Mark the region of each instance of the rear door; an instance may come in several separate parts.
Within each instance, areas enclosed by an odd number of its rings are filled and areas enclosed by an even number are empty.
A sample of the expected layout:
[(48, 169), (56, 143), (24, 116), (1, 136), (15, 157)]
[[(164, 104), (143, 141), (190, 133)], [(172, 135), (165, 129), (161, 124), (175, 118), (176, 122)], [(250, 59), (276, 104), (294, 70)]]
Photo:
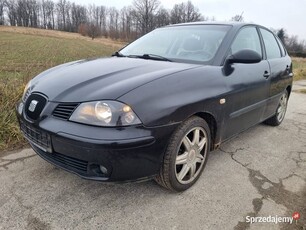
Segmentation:
[(291, 60), (279, 39), (271, 32), (263, 28), (260, 28), (260, 33), (263, 41), (268, 63), (269, 63), (271, 71), (270, 76), (270, 80), (269, 97), (267, 101), (267, 105), (263, 115), (264, 119), (265, 119), (275, 114), (281, 94), (285, 90), (288, 85), (291, 85), (292, 73), (292, 69)]
[(270, 84), (269, 80), (270, 72), (270, 67), (268, 62), (265, 58), (264, 51), (258, 31), (255, 26), (247, 26), (241, 28), (231, 46), (231, 54), (244, 49), (250, 49), (255, 51), (262, 56), (262, 61), (254, 64), (242, 64), (236, 63), (232, 65), (233, 71), (230, 75), (225, 77), (226, 84), (228, 88), (228, 94), (226, 98), (225, 127), (223, 135), (223, 139), (227, 139), (233, 135), (242, 131), (261, 121), (266, 105), (266, 101), (269, 95)]

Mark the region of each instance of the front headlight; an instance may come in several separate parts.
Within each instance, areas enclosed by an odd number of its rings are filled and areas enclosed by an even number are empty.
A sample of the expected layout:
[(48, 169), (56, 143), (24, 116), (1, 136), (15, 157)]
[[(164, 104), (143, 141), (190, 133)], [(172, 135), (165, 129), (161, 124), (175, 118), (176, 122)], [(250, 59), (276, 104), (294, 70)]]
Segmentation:
[(80, 104), (71, 116), (69, 120), (77, 122), (91, 125), (104, 126), (127, 126), (132, 125), (141, 124), (141, 122), (137, 116), (132, 110), (131, 107), (120, 102), (114, 101), (96, 101), (94, 102), (87, 102)]

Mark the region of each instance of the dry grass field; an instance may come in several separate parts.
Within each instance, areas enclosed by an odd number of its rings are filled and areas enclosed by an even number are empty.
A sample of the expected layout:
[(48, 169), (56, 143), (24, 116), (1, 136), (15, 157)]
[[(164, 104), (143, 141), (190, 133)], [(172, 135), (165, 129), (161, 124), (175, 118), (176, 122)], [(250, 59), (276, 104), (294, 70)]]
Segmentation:
[(51, 67), (67, 62), (80, 59), (97, 57), (102, 56), (108, 56), (116, 50), (123, 46), (123, 43), (101, 38), (92, 41), (90, 38), (85, 38), (78, 34), (55, 31), (44, 30), (28, 28), (10, 27), (0, 27), (0, 151), (21, 147), (25, 143), (20, 133), (18, 125), (16, 121), (14, 108), (16, 103), (21, 97), (25, 84), (32, 78), (41, 72)]
[[(10, 27), (0, 26), (0, 151), (17, 148), (23, 146), (25, 142), (20, 133), (18, 125), (16, 121), (14, 108), (16, 103), (21, 97), (25, 84), (32, 78), (39, 73), (51, 67), (67, 62), (80, 59), (97, 57), (102, 56), (108, 56), (116, 50), (123, 46), (124, 43), (103, 38), (92, 40), (88, 37), (84, 37), (76, 33), (70, 33), (57, 31), (17, 27)], [(294, 58), (294, 71), (296, 80), (302, 79), (306, 79), (306, 59)]]
[(300, 80), (304, 79), (305, 81), (306, 77), (306, 58), (292, 58), (293, 60), (294, 79), (295, 80)]

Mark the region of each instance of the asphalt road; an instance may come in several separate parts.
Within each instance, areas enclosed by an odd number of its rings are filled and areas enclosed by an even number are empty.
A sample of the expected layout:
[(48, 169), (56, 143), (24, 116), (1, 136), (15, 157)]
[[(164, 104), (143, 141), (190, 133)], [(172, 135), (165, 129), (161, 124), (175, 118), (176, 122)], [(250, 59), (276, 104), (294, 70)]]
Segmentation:
[[(152, 181), (128, 184), (104, 184), (85, 180), (57, 168), (44, 161), (30, 149), (26, 149), (13, 153), (0, 154), (0, 229), (133, 229), (254, 229), (301, 229), (306, 228), (306, 94), (292, 92), (286, 117), (282, 125), (278, 127), (270, 127), (262, 124), (254, 127), (223, 144), (220, 150), (213, 152), (210, 156), (207, 166), (198, 182), (189, 190), (183, 193), (175, 194), (165, 190)], [(250, 224), (246, 222), (246, 216), (266, 217), (271, 216), (291, 216), (296, 211), (300, 212), (301, 218), (291, 224), (257, 223)], [(296, 89), (306, 86), (306, 82), (299, 82)]]

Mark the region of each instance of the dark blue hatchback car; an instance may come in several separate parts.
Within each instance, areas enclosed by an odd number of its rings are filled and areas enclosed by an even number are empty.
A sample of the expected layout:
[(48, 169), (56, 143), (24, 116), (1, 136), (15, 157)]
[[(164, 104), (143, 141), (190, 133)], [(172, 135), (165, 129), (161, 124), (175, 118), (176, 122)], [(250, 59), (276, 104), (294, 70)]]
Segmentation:
[(114, 54), (113, 57), (71, 62), (50, 69), (40, 74), (28, 83), (21, 101), (17, 104), (17, 115), (22, 132), (36, 152), (47, 161), (84, 178), (102, 181), (133, 181), (153, 178), (161, 185), (171, 190), (178, 191), (186, 190), (196, 182), (203, 170), (208, 158), (209, 152), (219, 147), (222, 142), (258, 123), (263, 122), (276, 126), (283, 122), (292, 85), (292, 62), (279, 38), (266, 28), (258, 25), (241, 23), (199, 23), (173, 25), (157, 29), (140, 38)]

